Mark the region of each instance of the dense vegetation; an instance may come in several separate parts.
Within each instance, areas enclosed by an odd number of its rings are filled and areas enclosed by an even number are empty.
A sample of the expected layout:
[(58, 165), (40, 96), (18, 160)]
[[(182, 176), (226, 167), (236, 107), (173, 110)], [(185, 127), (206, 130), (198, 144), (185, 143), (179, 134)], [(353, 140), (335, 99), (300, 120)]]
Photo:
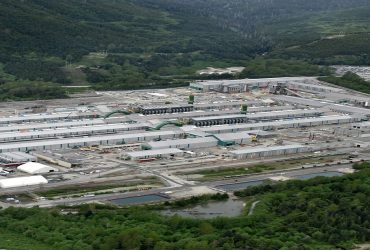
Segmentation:
[[(366, 163), (354, 166), (360, 172), (340, 177), (319, 177), (306, 181), (290, 181), (278, 184), (254, 187), (235, 193), (249, 202), (260, 200), (252, 216), (243, 215), (233, 218), (219, 218), (206, 220), (183, 218), (176, 216), (169, 217), (160, 215), (156, 210), (158, 206), (145, 206), (120, 209), (92, 204), (65, 210), (78, 213), (65, 214), (60, 212), (60, 208), (48, 209), (34, 208), (30, 209), (10, 208), (0, 211), (1, 235), (14, 239), (17, 234), (17, 241), (0, 241), (0, 247), (12, 249), (41, 249), (157, 249), (267, 249), (351, 249), (355, 243), (364, 243), (370, 241), (370, 164)], [(201, 201), (203, 199), (191, 199), (175, 206), (182, 206)], [(224, 196), (217, 196), (216, 199), (223, 200)], [(33, 245), (26, 244), (28, 238)]]
[(301, 76), (315, 76), (331, 74), (328, 68), (310, 64), (304, 61), (296, 60), (269, 59), (258, 59), (253, 61), (252, 61), (247, 65), (245, 70), (240, 74), (240, 77), (245, 78), (259, 78), (278, 77)]
[(362, 92), (370, 94), (370, 82), (367, 81), (362, 78), (356, 74), (351, 72), (347, 72), (341, 77), (332, 76), (322, 77), (318, 79), (320, 80), (340, 86), (356, 90)]
[(218, 78), (308, 75), (325, 75), (328, 71), (315, 65), (345, 64), (368, 65), (370, 52), (369, 42), (370, 20), (369, 10), (370, 0), (317, 0), (313, 1), (295, 0), (278, 1), (264, 0), (234, 0), (196, 0), (192, 1), (174, 0), (62, 0), (58, 1), (40, 0), (15, 1), (10, 0), (2, 0), (0, 6), (0, 81), (9, 83), (35, 81), (57, 83), (61, 85), (90, 85), (96, 89), (126, 89), (150, 87), (151, 88), (181, 86), (198, 77), (196, 71), (210, 66), (215, 67), (244, 66), (248, 68), (239, 76), (224, 75)]
[(67, 96), (64, 89), (57, 85), (53, 83), (41, 82), (23, 82), (18, 82), (6, 83), (0, 84), (0, 101), (15, 100), (23, 100), (44, 99), (67, 98)]

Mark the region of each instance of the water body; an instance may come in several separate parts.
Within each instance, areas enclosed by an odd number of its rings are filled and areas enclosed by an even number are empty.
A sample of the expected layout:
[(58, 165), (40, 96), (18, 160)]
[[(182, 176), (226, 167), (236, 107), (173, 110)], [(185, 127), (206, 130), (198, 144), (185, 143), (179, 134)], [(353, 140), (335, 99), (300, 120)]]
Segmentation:
[(330, 171), (328, 172), (323, 172), (308, 174), (296, 176), (294, 176), (295, 179), (304, 180), (310, 179), (313, 178), (320, 176), (326, 177), (330, 177), (341, 176), (345, 174), (338, 172)]
[(217, 186), (217, 188), (227, 191), (233, 191), (242, 190), (252, 186), (256, 186), (264, 184), (264, 180), (259, 180), (261, 181), (255, 181), (243, 182), (231, 184), (228, 184)]
[(183, 217), (194, 218), (213, 218), (221, 216), (226, 217), (231, 217), (240, 215), (244, 207), (244, 202), (240, 200), (227, 199), (227, 201), (217, 202), (211, 202), (202, 205), (198, 205), (194, 207), (181, 209), (169, 209), (161, 211), (161, 214), (169, 216), (178, 215)]
[(169, 200), (169, 199), (164, 196), (163, 196), (156, 194), (150, 194), (152, 195), (147, 195), (131, 197), (111, 200), (111, 202), (117, 205), (124, 206), (128, 205), (143, 204), (148, 203), (159, 202)]

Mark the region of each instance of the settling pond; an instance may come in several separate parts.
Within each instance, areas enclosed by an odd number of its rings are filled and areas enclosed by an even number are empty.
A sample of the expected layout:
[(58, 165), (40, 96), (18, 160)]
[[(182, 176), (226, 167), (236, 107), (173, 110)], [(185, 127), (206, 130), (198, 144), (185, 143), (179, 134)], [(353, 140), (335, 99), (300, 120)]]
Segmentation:
[(207, 204), (194, 206), (194, 207), (178, 209), (168, 209), (161, 211), (161, 214), (170, 216), (174, 215), (178, 215), (183, 217), (196, 218), (214, 218), (220, 216), (227, 217), (231, 217), (240, 215), (245, 205), (243, 201), (239, 200), (229, 199), (227, 201), (213, 202), (208, 202)]

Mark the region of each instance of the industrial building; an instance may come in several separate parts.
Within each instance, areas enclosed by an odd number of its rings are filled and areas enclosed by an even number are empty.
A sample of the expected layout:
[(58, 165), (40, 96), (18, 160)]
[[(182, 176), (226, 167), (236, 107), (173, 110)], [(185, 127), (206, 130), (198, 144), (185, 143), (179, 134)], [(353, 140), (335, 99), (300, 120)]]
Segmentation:
[(15, 124), (9, 124), (5, 126), (0, 126), (0, 133), (5, 132), (14, 132), (16, 131), (25, 132), (37, 130), (51, 129), (62, 128), (75, 127), (84, 126), (88, 126), (101, 125), (106, 124), (104, 120), (102, 119), (84, 119), (82, 120), (66, 122), (68, 121), (58, 121), (42, 123), (38, 123), (20, 124), (21, 125)]
[[(161, 114), (160, 116), (156, 115), (148, 115), (144, 117), (130, 117), (130, 118), (139, 122), (145, 120), (154, 120), (159, 118), (162, 119), (188, 119), (198, 117), (215, 116), (235, 114), (240, 114), (241, 112), (241, 106), (238, 106), (238, 107), (234, 109), (220, 110), (207, 110), (205, 111), (201, 110), (183, 113)], [(274, 111), (291, 110), (296, 109), (292, 106), (260, 106), (256, 107), (248, 107), (248, 113), (263, 112)]]
[(324, 114), (325, 110), (317, 109), (310, 109), (306, 110), (291, 110), (281, 111), (263, 112), (245, 115), (240, 114), (238, 115), (211, 116), (209, 117), (198, 117), (192, 118), (192, 124), (196, 126), (206, 126), (228, 124), (245, 123), (252, 120), (254, 121), (269, 120), (292, 118), (309, 117), (316, 116), (320, 116)]
[(283, 95), (277, 95), (273, 97), (272, 98), (272, 99), (278, 102), (289, 103), (289, 104), (298, 105), (305, 107), (309, 106), (312, 107), (318, 108), (326, 106), (330, 104), (330, 103), (324, 101), (313, 99), (304, 98), (291, 96)]
[(281, 86), (295, 91), (297, 91), (311, 92), (316, 93), (337, 93), (346, 92), (343, 90), (338, 88), (330, 87), (322, 85), (316, 84), (308, 84), (297, 82), (289, 82), (284, 84)]
[(35, 176), (23, 177), (10, 178), (4, 179), (0, 179), (0, 188), (14, 188), (21, 187), (39, 185), (46, 184), (49, 182), (43, 176), (39, 175)]
[(361, 121), (363, 117), (353, 116), (343, 116), (335, 115), (333, 116), (328, 116), (309, 118), (305, 118), (299, 119), (278, 121), (266, 122), (253, 123), (243, 124), (230, 124), (199, 128), (199, 130), (203, 132), (216, 134), (223, 133), (232, 133), (240, 131), (253, 130), (268, 130), (283, 129), (292, 128), (307, 127), (327, 125), (343, 124), (357, 122)]
[(262, 101), (256, 100), (251, 100), (249, 101), (243, 101), (225, 102), (205, 103), (200, 103), (194, 104), (194, 110), (210, 110), (237, 109), (241, 107), (242, 105), (253, 106), (262, 106), (266, 105), (266, 103)]
[(216, 138), (212, 137), (201, 137), (199, 138), (192, 138), (175, 140), (155, 141), (146, 143), (145, 146), (150, 149), (160, 149), (171, 148), (188, 149), (192, 149), (207, 148), (214, 147), (218, 145), (218, 141)]
[(67, 113), (45, 114), (37, 114), (20, 116), (8, 117), (0, 117), (0, 124), (22, 123), (33, 122), (43, 122), (59, 120), (70, 120), (74, 119), (77, 120), (89, 118), (95, 118), (98, 116), (94, 113), (90, 112), (69, 112)]
[(132, 160), (136, 160), (152, 158), (168, 158), (176, 156), (182, 156), (184, 152), (182, 150), (175, 148), (162, 148), (160, 149), (148, 150), (129, 152), (125, 153), (126, 157), (128, 157)]
[(17, 167), (17, 169), (23, 172), (34, 175), (35, 174), (42, 174), (54, 172), (58, 171), (58, 169), (50, 166), (45, 165), (40, 163), (32, 162), (28, 162), (26, 163), (21, 165)]
[(218, 139), (218, 145), (223, 146), (225, 146), (237, 144), (249, 144), (252, 142), (252, 138), (254, 138), (247, 132), (238, 132), (234, 133), (228, 133), (212, 135)]
[(130, 143), (150, 141), (153, 140), (159, 140), (172, 139), (180, 137), (184, 133), (175, 131), (155, 131), (151, 132), (146, 132), (130, 134), (121, 134), (98, 136), (94, 136), (78, 138), (56, 139), (25, 142), (20, 143), (18, 142), (16, 143), (0, 144), (0, 153), (4, 152), (21, 151), (25, 152), (29, 151), (38, 150), (42, 151), (47, 150), (58, 150), (62, 149), (80, 147), (96, 145), (113, 145)]
[(156, 114), (175, 113), (188, 112), (193, 111), (194, 108), (193, 105), (184, 104), (182, 105), (171, 105), (157, 106), (141, 107), (140, 109), (141, 113), (145, 115), (152, 114)]
[(302, 145), (284, 145), (284, 146), (262, 147), (247, 148), (239, 150), (232, 151), (230, 152), (235, 158), (240, 159), (260, 158), (265, 157), (279, 156), (283, 155), (294, 154), (309, 152), (311, 149)]
[(78, 167), (82, 166), (84, 162), (84, 157), (80, 157), (65, 155), (55, 154), (47, 152), (41, 152), (43, 153), (37, 152), (33, 152), (33, 155), (37, 157), (38, 160), (42, 160), (53, 164), (67, 168), (71, 168)]
[(21, 132), (8, 132), (0, 134), (0, 142), (7, 142), (29, 140), (35, 140), (48, 138), (63, 137), (84, 136), (91, 135), (106, 134), (110, 134), (124, 131), (139, 130), (146, 130), (149, 126), (148, 124), (140, 123), (135, 123), (133, 124), (109, 124), (93, 126), (78, 127), (66, 128), (52, 129), (39, 131)]
[(0, 156), (0, 162), (7, 163), (19, 163), (30, 162), (34, 162), (38, 159), (34, 156), (23, 152), (7, 152), (5, 153), (1, 153)]
[(216, 91), (217, 92), (229, 93), (246, 92), (253, 89), (264, 88), (281, 83), (283, 84), (292, 82), (301, 83), (317, 82), (316, 78), (310, 77), (285, 77), (281, 78), (273, 78), (251, 79), (227, 80), (220, 80), (198, 81), (189, 84), (191, 88), (204, 92)]

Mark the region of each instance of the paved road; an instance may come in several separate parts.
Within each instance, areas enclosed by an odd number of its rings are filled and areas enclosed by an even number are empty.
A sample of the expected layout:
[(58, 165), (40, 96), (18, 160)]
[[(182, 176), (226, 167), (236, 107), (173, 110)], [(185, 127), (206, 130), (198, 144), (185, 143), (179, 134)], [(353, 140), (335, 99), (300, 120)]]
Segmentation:
[[(60, 205), (76, 205), (78, 204), (96, 201), (109, 201), (115, 199), (125, 198), (145, 195), (163, 193), (169, 191), (173, 192), (183, 190), (190, 187), (190, 185), (179, 186), (165, 187), (156, 189), (141, 191), (126, 193), (120, 193), (104, 194), (91, 197), (81, 197), (71, 198), (59, 200), (51, 200), (41, 201), (33, 203), (27, 204), (20, 204), (19, 206), (31, 207), (34, 206), (48, 207)], [(282, 175), (289, 177), (292, 177), (300, 175), (319, 173), (325, 171), (337, 171), (342, 168), (347, 168), (352, 166), (352, 164), (342, 164), (338, 165), (329, 166), (321, 167), (316, 167), (301, 169), (297, 169), (277, 171), (273, 173), (266, 173), (250, 175), (243, 177), (234, 178), (232, 179), (222, 180), (204, 183), (200, 183), (192, 187), (202, 186), (215, 187), (227, 184), (233, 184), (237, 181), (239, 183), (262, 180), (268, 179), (270, 177)]]

